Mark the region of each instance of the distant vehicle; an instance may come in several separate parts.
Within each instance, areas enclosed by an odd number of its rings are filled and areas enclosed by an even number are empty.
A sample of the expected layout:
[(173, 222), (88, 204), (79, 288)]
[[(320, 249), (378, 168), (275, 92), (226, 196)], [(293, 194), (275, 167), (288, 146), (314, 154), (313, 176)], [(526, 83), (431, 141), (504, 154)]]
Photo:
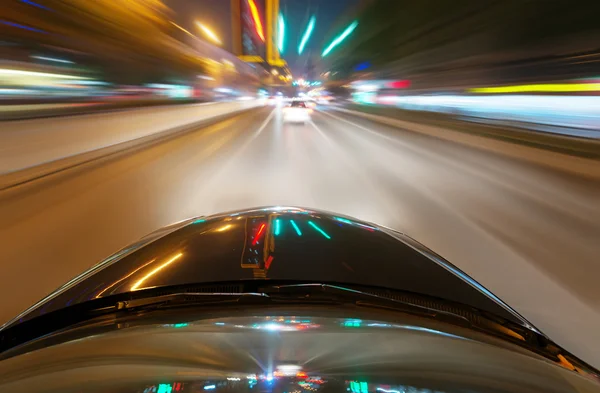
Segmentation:
[(311, 118), (312, 109), (308, 107), (306, 101), (302, 100), (294, 100), (287, 106), (283, 110), (283, 122), (301, 123), (305, 124), (312, 119)]
[(195, 217), (153, 232), (76, 277), (0, 329), (0, 392), (192, 393), (210, 391), (216, 393), (402, 393), (590, 393), (600, 391), (599, 372), (552, 341), (528, 321), (462, 271), (406, 235), (377, 225), (336, 214), (300, 208), (263, 207), (205, 217)]

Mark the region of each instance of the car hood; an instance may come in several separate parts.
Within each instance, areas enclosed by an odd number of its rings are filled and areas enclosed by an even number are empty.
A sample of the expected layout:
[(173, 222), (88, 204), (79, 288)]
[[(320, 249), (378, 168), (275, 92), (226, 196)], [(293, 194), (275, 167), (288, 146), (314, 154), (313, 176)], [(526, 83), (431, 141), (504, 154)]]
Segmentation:
[(424, 295), (470, 306), (489, 312), (533, 329), (524, 319), (484, 288), (457, 268), (407, 236), (383, 227), (351, 218), (320, 211), (298, 208), (267, 207), (190, 219), (159, 230), (111, 256), (68, 283), (9, 323), (5, 327), (72, 305), (94, 299), (152, 288), (203, 283), (215, 283), (214, 292), (236, 292), (229, 287), (217, 284), (259, 279), (264, 280), (303, 281), (352, 284)]

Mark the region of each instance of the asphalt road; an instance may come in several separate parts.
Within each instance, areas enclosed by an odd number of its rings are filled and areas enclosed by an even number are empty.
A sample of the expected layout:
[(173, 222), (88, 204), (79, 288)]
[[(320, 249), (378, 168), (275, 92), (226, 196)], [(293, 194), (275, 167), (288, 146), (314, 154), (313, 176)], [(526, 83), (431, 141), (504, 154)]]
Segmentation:
[(600, 366), (600, 300), (600, 183), (454, 143), (380, 124), (331, 109), (314, 112), (313, 121), (305, 125), (282, 124), (280, 109), (268, 107), (250, 111), (137, 152), (99, 160), (0, 193), (0, 321), (5, 321), (102, 258), (160, 226), (192, 216), (263, 205), (293, 205), (330, 210), (405, 231), (470, 274), (566, 348), (595, 365)]

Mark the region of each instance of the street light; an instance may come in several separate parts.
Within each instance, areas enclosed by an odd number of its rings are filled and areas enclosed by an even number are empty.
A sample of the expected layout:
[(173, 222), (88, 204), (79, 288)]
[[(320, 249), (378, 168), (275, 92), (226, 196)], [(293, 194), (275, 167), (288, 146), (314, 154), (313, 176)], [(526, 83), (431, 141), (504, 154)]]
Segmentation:
[(220, 45), (222, 44), (221, 40), (218, 37), (213, 31), (203, 24), (199, 22), (196, 22), (197, 25), (207, 37), (216, 43)]

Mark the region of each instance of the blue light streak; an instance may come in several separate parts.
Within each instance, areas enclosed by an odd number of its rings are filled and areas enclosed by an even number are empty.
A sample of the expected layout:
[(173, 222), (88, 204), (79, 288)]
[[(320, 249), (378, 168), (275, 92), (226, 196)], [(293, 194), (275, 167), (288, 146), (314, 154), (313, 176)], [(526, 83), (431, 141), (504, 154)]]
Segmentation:
[(19, 0), (22, 2), (47, 11), (53, 11), (53, 10), (47, 7), (40, 4), (34, 2), (30, 0)]
[(16, 23), (3, 20), (0, 20), (0, 23), (5, 25), (22, 29), (40, 33), (44, 34), (48, 34), (47, 32), (42, 30), (27, 26)]

